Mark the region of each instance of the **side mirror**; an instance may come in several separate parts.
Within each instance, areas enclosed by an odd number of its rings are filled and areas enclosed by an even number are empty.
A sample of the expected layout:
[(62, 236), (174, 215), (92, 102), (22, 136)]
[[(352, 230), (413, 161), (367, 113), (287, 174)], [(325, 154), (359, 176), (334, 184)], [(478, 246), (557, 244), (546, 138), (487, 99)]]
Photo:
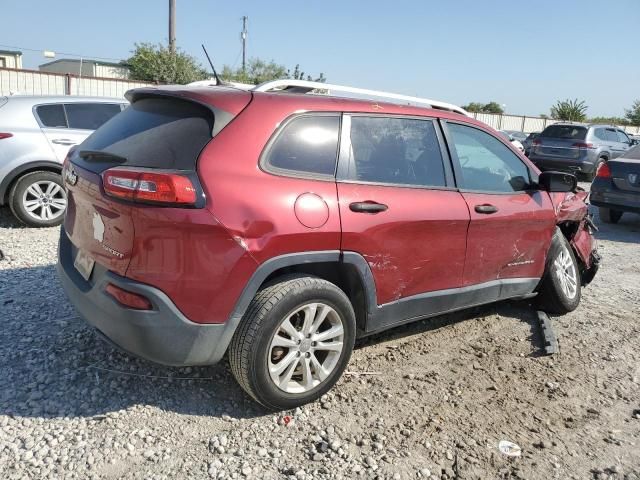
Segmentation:
[(574, 191), (577, 186), (577, 180), (576, 176), (569, 173), (550, 171), (545, 171), (539, 174), (538, 183), (539, 188), (548, 192), (565, 192)]

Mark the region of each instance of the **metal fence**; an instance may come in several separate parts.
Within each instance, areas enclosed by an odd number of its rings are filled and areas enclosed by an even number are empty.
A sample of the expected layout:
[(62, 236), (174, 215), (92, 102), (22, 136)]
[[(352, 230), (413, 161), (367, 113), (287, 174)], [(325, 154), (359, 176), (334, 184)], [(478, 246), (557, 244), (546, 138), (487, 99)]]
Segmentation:
[[(525, 132), (529, 133), (542, 131), (546, 126), (559, 122), (557, 120), (546, 118), (537, 117), (519, 116), (503, 114), (471, 113), (476, 119), (485, 123), (498, 130), (512, 130)], [(640, 134), (640, 126), (620, 126), (621, 129), (632, 134)]]
[[(128, 89), (153, 85), (149, 83), (110, 78), (92, 77), (80, 77), (70, 74), (58, 74), (29, 70), (21, 70), (0, 68), (0, 96), (16, 94), (29, 95), (76, 95), (122, 97)], [(537, 117), (480, 113), (472, 113), (475, 118), (499, 130), (515, 130), (529, 133), (542, 131), (546, 126), (557, 122), (556, 120)], [(640, 126), (620, 126), (629, 133), (640, 134)]]
[(70, 74), (59, 74), (29, 70), (21, 70), (0, 68), (0, 96), (15, 95), (72, 95), (118, 97), (122, 97), (128, 89), (154, 85), (149, 83), (110, 78), (94, 77), (81, 77)]

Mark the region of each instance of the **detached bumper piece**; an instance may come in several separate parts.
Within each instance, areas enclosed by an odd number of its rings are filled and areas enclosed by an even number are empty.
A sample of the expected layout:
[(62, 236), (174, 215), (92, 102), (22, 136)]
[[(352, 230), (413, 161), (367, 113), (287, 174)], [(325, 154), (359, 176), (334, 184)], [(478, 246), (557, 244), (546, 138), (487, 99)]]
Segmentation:
[[(87, 281), (73, 265), (77, 251), (63, 228), (61, 232), (57, 270), (62, 286), (71, 302), (84, 320), (95, 328), (112, 343), (129, 353), (157, 363), (175, 366), (211, 365), (219, 361), (224, 354), (233, 334), (233, 330), (228, 324), (198, 324), (187, 319), (166, 294), (155, 288), (117, 275), (96, 263)], [(150, 309), (131, 308), (119, 302), (108, 290), (111, 285), (149, 300)]]
[(551, 355), (559, 353), (559, 345), (554, 331), (553, 331), (551, 322), (548, 316), (545, 312), (541, 311), (537, 311), (538, 320), (543, 338), (544, 348), (543, 346), (546, 355)]

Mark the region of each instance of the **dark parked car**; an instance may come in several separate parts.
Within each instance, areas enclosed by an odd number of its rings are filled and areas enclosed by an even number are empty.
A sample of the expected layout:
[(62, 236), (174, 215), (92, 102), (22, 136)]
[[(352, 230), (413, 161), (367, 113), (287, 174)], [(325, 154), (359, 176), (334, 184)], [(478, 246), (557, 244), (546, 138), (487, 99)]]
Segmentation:
[(533, 141), (538, 137), (541, 132), (530, 132), (522, 143), (524, 148), (524, 152), (526, 156), (529, 156)]
[(624, 155), (615, 160), (611, 160), (600, 166), (591, 188), (590, 200), (592, 204), (599, 207), (600, 218), (606, 223), (617, 223), (625, 212), (640, 213), (640, 145), (636, 145)]
[(589, 179), (593, 179), (600, 164), (618, 157), (625, 153), (634, 143), (624, 131), (609, 125), (582, 124), (576, 123), (557, 123), (547, 127), (533, 142), (528, 158), (542, 170), (559, 170), (586, 175)]
[(453, 105), (427, 100), (430, 108), (302, 93), (317, 89), (354, 92), (354, 88), (288, 79), (267, 83), (250, 91), (221, 87), (163, 87), (139, 89), (127, 93), (132, 105), (96, 131), (66, 159), (63, 173), (69, 204), (60, 236), (58, 270), (64, 290), (83, 318), (124, 350), (166, 365), (211, 365), (227, 354), (235, 378), (254, 399), (271, 409), (288, 409), (321, 397), (338, 379), (349, 361), (355, 339), (414, 320), (499, 300), (537, 296), (538, 307), (561, 314), (577, 308), (583, 287), (597, 270), (597, 256), (587, 217), (586, 192), (577, 190), (574, 175), (539, 171), (502, 136)]

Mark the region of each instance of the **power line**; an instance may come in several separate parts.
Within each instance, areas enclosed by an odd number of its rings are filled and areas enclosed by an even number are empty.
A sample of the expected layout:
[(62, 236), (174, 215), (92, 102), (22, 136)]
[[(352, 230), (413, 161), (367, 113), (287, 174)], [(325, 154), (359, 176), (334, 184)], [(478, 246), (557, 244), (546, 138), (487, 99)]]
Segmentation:
[[(101, 60), (117, 61), (119, 62), (123, 60), (119, 58), (105, 57), (93, 56), (74, 53), (55, 51), (56, 55), (63, 55), (82, 58), (87, 58)], [(36, 49), (24, 47), (7, 45), (0, 44), (0, 47), (16, 50), (23, 51), (27, 51), (43, 53), (46, 49)]]

